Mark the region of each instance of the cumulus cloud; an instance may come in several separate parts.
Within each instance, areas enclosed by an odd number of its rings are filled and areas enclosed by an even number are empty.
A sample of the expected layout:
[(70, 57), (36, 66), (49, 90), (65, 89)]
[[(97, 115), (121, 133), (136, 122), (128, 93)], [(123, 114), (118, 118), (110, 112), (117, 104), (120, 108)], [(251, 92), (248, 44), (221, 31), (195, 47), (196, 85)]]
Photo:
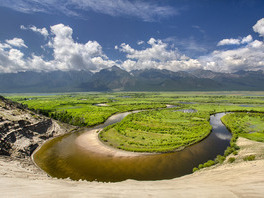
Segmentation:
[(1, 43), (0, 41), (0, 49), (4, 49), (11, 48), (11, 46), (10, 45), (6, 43)]
[(0, 72), (13, 72), (29, 70), (41, 71), (42, 70), (46, 71), (55, 70), (84, 70), (97, 71), (103, 68), (109, 67), (115, 65), (115, 61), (109, 60), (107, 56), (103, 53), (101, 45), (95, 41), (89, 41), (84, 44), (75, 42), (72, 37), (73, 30), (68, 26), (62, 24), (58, 24), (50, 27), (52, 35), (51, 36), (47, 46), (51, 48), (53, 52), (53, 59), (46, 61), (44, 56), (38, 56), (34, 54), (28, 57), (24, 57), (23, 52), (13, 47), (26, 47), (22, 39), (16, 38), (10, 40), (6, 40), (6, 43), (0, 43)]
[(28, 27), (26, 27), (23, 25), (21, 25), (20, 28), (24, 30), (32, 30), (32, 31), (40, 34), (46, 38), (47, 38), (49, 34), (46, 28), (37, 28), (37, 27), (32, 25)]
[[(223, 45), (230, 45), (228, 44), (238, 45), (238, 47), (234, 49), (224, 50), (216, 50), (206, 56), (199, 57), (198, 60), (202, 64), (204, 69), (207, 69), (215, 71), (230, 72), (234, 72), (240, 70), (264, 70), (264, 42), (259, 40), (253, 40), (252, 36), (249, 35), (243, 38), (233, 39), (227, 39), (221, 40), (218, 44), (218, 46)], [(259, 33), (259, 36), (264, 36), (264, 17), (263, 19), (258, 20), (256, 24), (253, 26), (253, 30), (257, 33)]]
[(10, 40), (6, 40), (6, 43), (12, 46), (19, 47), (23, 47), (27, 48), (27, 46), (25, 44), (23, 39), (19, 38), (14, 38)]
[(49, 44), (49, 45), (54, 51), (54, 58), (57, 63), (58, 67), (63, 70), (68, 69), (85, 69), (93, 71), (100, 70), (100, 69), (114, 65), (114, 62), (109, 60), (107, 56), (103, 53), (101, 45), (95, 41), (89, 41), (84, 44), (78, 43), (73, 41), (72, 36), (73, 30), (68, 26), (61, 24), (51, 26), (51, 31), (54, 36)]
[(241, 43), (242, 44), (249, 43), (253, 41), (253, 39), (251, 35), (247, 35), (249, 36), (242, 38)]
[(205, 70), (206, 69), (207, 69), (215, 71), (230, 72), (234, 72), (240, 70), (257, 70), (262, 69), (263, 71), (264, 65), (264, 43), (261, 41), (256, 40), (250, 43), (249, 43), (245, 46), (230, 50), (215, 51), (210, 54), (206, 56), (200, 57), (199, 60), (203, 65)]
[(218, 42), (217, 46), (230, 45), (238, 45), (248, 43), (252, 41), (253, 40), (251, 35), (247, 35), (249, 36), (237, 39), (232, 39), (234, 38), (228, 39), (224, 39)]
[(126, 53), (127, 60), (122, 63), (122, 67), (128, 71), (138, 69), (148, 69), (152, 68), (161, 69), (166, 69), (174, 71), (182, 70), (186, 70), (194, 68), (201, 68), (199, 61), (190, 58), (184, 55), (181, 55), (176, 48), (171, 48), (168, 44), (161, 41), (162, 40), (157, 40), (151, 37), (147, 43), (148, 43), (150, 47), (142, 50), (137, 50), (133, 48), (128, 44), (122, 43), (118, 49), (121, 53), (122, 52)]
[(0, 43), (0, 72), (13, 72), (18, 70), (16, 69), (18, 69), (22, 70), (25, 66), (24, 55), (20, 50), (16, 49), (14, 49), (10, 46), (11, 47), (6, 47), (6, 45), (2, 43)]
[[(232, 49), (228, 48), (216, 50), (206, 55), (194, 59), (187, 56), (180, 52), (175, 46), (177, 43), (171, 46), (169, 41), (151, 38), (147, 42), (141, 41), (135, 43), (136, 49), (133, 44), (122, 43), (114, 48), (126, 55), (126, 60), (110, 60), (103, 51), (102, 46), (96, 41), (88, 41), (85, 43), (77, 43), (72, 37), (73, 32), (72, 28), (63, 24), (58, 24), (50, 27), (46, 48), (48, 46), (53, 53), (51, 58), (47, 61), (46, 57), (33, 54), (27, 56), (22, 52), (27, 46), (21, 38), (16, 38), (0, 42), (0, 72), (13, 72), (29, 70), (41, 71), (62, 70), (86, 70), (95, 71), (115, 65), (119, 66), (129, 71), (137, 69), (151, 69), (149, 68), (164, 69), (174, 71), (195, 69), (200, 68), (224, 72), (234, 72), (242, 69), (247, 70), (253, 70), (264, 69), (264, 40), (253, 40), (252, 36), (240, 37), (236, 39), (225, 39), (219, 42), (219, 46), (224, 45), (233, 44)], [(253, 27), (254, 31), (258, 32), (262, 36), (260, 19)], [(38, 32), (38, 28), (33, 28), (32, 31)], [(144, 46), (140, 45), (144, 42)]]
[(240, 40), (238, 39), (234, 39), (230, 38), (232, 39), (224, 39), (218, 42), (217, 46), (228, 45), (239, 45), (240, 44)]
[(259, 33), (260, 36), (264, 37), (264, 18), (263, 18), (259, 20), (258, 20), (256, 24), (253, 26), (253, 30), (257, 33)]
[(112, 16), (127, 16), (136, 17), (145, 21), (152, 21), (156, 20), (160, 18), (168, 17), (179, 14), (179, 11), (174, 8), (170, 6), (163, 6), (158, 4), (158, 2), (148, 1), (126, 0), (47, 0), (49, 1), (37, 0), (32, 1), (24, 0), (11, 0), (7, 1), (3, 0), (0, 0), (2, 6), (8, 7), (15, 10), (26, 13), (39, 12), (50, 13), (59, 12), (67, 15), (74, 16), (80, 16), (80, 11), (92, 11), (105, 14)]

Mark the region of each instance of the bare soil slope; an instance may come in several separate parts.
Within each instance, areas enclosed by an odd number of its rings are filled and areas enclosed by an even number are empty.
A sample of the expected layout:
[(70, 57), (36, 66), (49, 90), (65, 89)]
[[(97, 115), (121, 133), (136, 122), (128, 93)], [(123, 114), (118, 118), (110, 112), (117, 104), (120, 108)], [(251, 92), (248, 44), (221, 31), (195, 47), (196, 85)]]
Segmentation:
[(0, 96), (0, 155), (21, 158), (29, 157), (36, 148), (40, 145), (46, 140), (59, 135), (68, 132), (65, 128), (60, 126), (57, 122), (45, 117), (28, 110), (22, 105), (18, 103), (13, 102), (4, 98)]

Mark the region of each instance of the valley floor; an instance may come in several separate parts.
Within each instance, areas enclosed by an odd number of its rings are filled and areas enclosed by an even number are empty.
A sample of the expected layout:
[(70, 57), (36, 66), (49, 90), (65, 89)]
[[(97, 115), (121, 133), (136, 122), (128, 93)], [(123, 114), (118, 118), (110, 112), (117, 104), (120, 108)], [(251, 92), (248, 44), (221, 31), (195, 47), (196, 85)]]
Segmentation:
[[(1, 197), (91, 197), (193, 197), (264, 197), (264, 144), (239, 137), (237, 144), (241, 147), (237, 156), (230, 156), (237, 159), (232, 163), (228, 163), (228, 159), (222, 164), (208, 168), (203, 169), (192, 174), (170, 180), (152, 181), (137, 181), (131, 180), (115, 183), (90, 182), (84, 181), (72, 181), (68, 179), (65, 180), (48, 177), (45, 173), (34, 166), (30, 159), (12, 159), (8, 157), (0, 157), (0, 187)], [(244, 161), (243, 158), (251, 154), (256, 155), (255, 161)]]

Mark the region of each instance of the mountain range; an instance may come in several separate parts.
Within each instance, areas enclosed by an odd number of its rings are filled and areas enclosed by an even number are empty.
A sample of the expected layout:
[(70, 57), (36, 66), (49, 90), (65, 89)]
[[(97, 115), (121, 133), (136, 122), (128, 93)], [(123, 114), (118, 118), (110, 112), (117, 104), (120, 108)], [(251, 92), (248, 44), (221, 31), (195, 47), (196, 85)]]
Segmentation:
[(14, 73), (4, 73), (0, 74), (0, 93), (16, 93), (51, 92), (71, 92), (94, 91), (264, 91), (264, 73), (262, 70), (254, 71), (246, 71), (242, 70), (234, 73), (223, 73), (200, 69), (187, 72), (188, 71), (181, 71), (175, 72), (167, 70), (150, 69), (144, 70), (135, 70), (128, 72), (116, 66), (110, 68), (104, 69), (96, 73), (93, 73), (89, 71), (64, 71), (36, 72), (30, 71)]

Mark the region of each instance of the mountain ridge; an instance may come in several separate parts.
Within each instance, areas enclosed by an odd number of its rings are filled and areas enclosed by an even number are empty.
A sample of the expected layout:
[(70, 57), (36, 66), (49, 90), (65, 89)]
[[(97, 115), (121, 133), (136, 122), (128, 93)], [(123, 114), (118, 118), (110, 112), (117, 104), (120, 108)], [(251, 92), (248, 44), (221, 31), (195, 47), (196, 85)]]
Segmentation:
[(4, 93), (57, 92), (69, 92), (104, 91), (264, 91), (264, 73), (262, 70), (254, 71), (245, 71), (243, 70), (232, 73), (226, 73), (216, 72), (209, 70), (204, 70), (200, 69), (191, 71), (179, 71), (175, 72), (168, 70), (151, 69), (126, 71), (116, 66), (109, 68), (100, 70), (99, 72), (93, 73), (89, 71), (62, 71), (40, 72), (29, 71), (14, 73), (0, 73), (0, 92)]

